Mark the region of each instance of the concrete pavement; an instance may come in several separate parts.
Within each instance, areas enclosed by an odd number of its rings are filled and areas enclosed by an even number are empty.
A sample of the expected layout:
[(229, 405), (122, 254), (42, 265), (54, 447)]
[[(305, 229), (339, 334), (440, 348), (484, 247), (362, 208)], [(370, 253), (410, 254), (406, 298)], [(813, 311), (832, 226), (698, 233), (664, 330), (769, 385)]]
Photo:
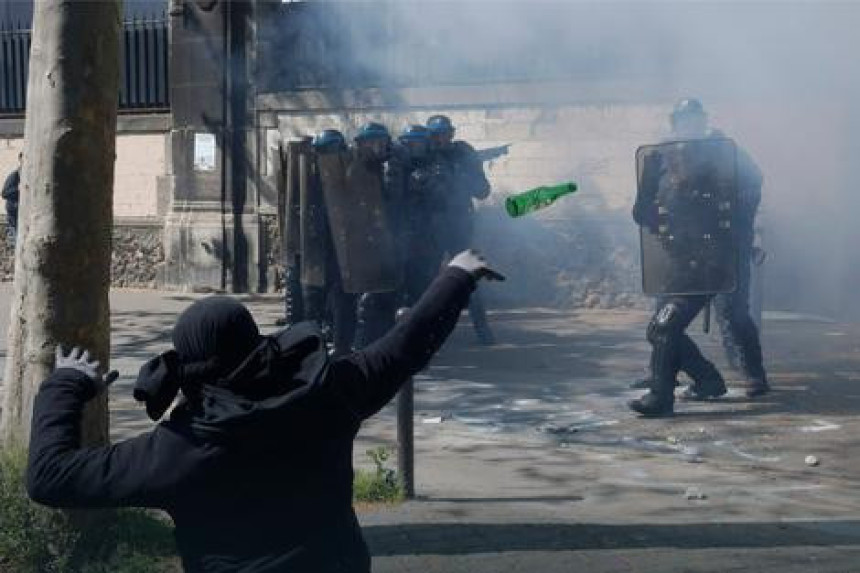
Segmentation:
[[(857, 498), (860, 422), (860, 326), (773, 312), (765, 321), (765, 350), (775, 391), (761, 400), (746, 401), (736, 389), (726, 399), (704, 404), (678, 404), (678, 416), (668, 420), (641, 420), (627, 411), (624, 402), (638, 394), (625, 386), (641, 372), (648, 353), (642, 330), (647, 318), (644, 313), (603, 311), (562, 312), (544, 309), (520, 309), (491, 313), (501, 344), (490, 348), (477, 347), (468, 324), (462, 324), (429, 370), (418, 378), (416, 400), (416, 475), (419, 500), (392, 507), (362, 509), (361, 517), (378, 572), (629, 571), (860, 571), (860, 502)], [(199, 295), (119, 291), (113, 293), (113, 364), (123, 375), (111, 392), (112, 432), (119, 439), (152, 427), (141, 408), (130, 399), (130, 386), (143, 359), (168, 347), (171, 326), (178, 312)], [(364, 427), (354, 450), (357, 464), (370, 465), (364, 450), (379, 444), (394, 446), (394, 409), (387, 408)], [(280, 299), (243, 296), (264, 330), (272, 330), (281, 310)], [(714, 337), (696, 336), (729, 376)], [(9, 286), (0, 286), (0, 327), (6, 332)], [(822, 464), (812, 468), (803, 463), (806, 455), (817, 455)], [(5, 354), (5, 339), (0, 339), (0, 354)]]

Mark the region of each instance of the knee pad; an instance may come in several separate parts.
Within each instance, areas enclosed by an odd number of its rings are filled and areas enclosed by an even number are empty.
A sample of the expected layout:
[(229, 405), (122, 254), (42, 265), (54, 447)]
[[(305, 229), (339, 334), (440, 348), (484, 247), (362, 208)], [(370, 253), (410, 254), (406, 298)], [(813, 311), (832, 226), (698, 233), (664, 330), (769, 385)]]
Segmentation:
[(649, 342), (653, 344), (664, 342), (679, 333), (679, 327), (678, 320), (679, 310), (678, 306), (672, 303), (667, 303), (659, 308), (649, 323), (646, 332), (646, 337)]

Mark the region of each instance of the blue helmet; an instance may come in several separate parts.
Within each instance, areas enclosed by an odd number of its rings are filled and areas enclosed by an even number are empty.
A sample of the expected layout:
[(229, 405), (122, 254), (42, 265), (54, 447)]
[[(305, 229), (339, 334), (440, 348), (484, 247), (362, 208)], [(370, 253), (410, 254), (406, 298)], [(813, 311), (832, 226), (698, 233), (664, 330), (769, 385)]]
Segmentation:
[(412, 142), (429, 141), (429, 130), (425, 126), (418, 124), (413, 124), (411, 125), (407, 125), (402, 131), (398, 139), (403, 143)]
[(433, 115), (427, 121), (426, 126), (431, 135), (453, 133), (455, 130), (450, 118), (444, 115)]
[(696, 115), (705, 117), (706, 113), (702, 104), (698, 99), (692, 98), (685, 98), (676, 103), (671, 114), (671, 118), (674, 120), (680, 117), (687, 116), (692, 116)]
[(325, 129), (314, 137), (312, 141), (312, 145), (316, 151), (328, 151), (346, 149), (346, 141), (343, 135), (340, 131), (333, 129)]
[(390, 135), (388, 129), (382, 124), (374, 122), (370, 122), (361, 126), (354, 138), (356, 142), (365, 141), (375, 139), (390, 139)]

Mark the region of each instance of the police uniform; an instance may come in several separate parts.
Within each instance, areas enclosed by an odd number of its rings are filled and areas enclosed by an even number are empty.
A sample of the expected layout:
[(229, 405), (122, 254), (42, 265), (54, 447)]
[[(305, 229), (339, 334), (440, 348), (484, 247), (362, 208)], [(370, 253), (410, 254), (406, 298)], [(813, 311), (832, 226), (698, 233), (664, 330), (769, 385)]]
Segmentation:
[[(726, 390), (722, 377), (712, 363), (704, 357), (693, 340), (685, 333), (686, 329), (699, 312), (711, 301), (713, 295), (672, 295), (658, 298), (657, 308), (647, 328), (646, 337), (652, 346), (650, 391), (643, 397), (629, 403), (630, 408), (646, 416), (670, 415), (673, 410), (676, 375), (683, 369), (693, 378), (693, 383), (684, 396), (691, 399), (707, 399), (725, 394)], [(734, 233), (740, 238), (739, 255), (741, 262), (735, 293), (716, 295), (718, 316), (733, 339), (737, 342), (748, 383), (747, 394), (752, 397), (766, 392), (768, 387), (763, 365), (757, 329), (749, 314), (749, 255), (752, 245), (753, 226), (762, 176), (746, 153), (739, 152), (738, 179), (741, 192), (735, 208)], [(634, 221), (641, 226), (653, 229), (658, 224), (656, 208), (652, 197), (643, 196), (641, 187), (633, 212)], [(672, 113), (673, 127), (682, 119), (691, 117), (704, 125), (704, 111), (697, 100), (682, 100)]]

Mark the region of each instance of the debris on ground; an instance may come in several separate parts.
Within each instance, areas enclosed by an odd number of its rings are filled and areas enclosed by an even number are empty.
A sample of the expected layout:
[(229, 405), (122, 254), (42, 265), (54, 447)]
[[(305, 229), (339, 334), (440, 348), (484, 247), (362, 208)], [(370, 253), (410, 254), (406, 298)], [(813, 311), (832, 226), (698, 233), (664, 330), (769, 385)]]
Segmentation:
[(685, 499), (690, 500), (706, 500), (707, 496), (701, 489), (695, 486), (691, 486), (686, 489), (685, 495)]

